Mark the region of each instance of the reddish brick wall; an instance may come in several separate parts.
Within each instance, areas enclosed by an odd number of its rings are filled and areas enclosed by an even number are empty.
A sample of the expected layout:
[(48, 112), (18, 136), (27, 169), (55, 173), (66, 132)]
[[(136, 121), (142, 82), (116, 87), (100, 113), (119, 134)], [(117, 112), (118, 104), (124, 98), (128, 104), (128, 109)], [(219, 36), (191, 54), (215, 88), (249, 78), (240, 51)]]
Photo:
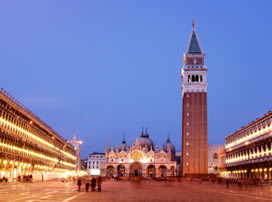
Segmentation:
[(186, 61), (186, 65), (193, 65), (193, 60), (196, 59), (197, 60), (197, 64), (195, 65), (204, 65), (204, 57), (188, 57), (190, 58), (187, 57)]
[[(183, 105), (182, 128), (182, 175), (189, 174), (203, 174), (208, 173), (208, 151), (207, 128), (207, 93), (203, 92), (196, 93), (184, 93), (183, 100)], [(189, 132), (189, 136), (187, 136), (186, 132)], [(189, 156), (186, 155), (187, 151), (189, 154)], [(188, 141), (189, 145), (186, 144)], [(189, 116), (186, 114), (189, 113)], [(185, 163), (189, 163), (188, 165)], [(186, 124), (189, 123), (189, 125)]]

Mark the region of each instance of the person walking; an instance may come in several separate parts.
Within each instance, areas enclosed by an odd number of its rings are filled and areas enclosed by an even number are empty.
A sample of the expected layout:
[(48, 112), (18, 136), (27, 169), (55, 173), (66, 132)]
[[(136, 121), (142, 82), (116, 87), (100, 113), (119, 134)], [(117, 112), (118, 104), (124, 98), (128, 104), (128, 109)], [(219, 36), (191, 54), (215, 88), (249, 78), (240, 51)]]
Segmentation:
[(77, 181), (78, 188), (78, 192), (80, 192), (81, 188), (82, 182), (81, 178), (79, 177)]
[(98, 187), (98, 192), (101, 192), (102, 179), (101, 176), (99, 176), (97, 181)]
[(91, 181), (92, 192), (96, 191), (95, 190), (96, 184), (96, 179), (93, 177)]
[(89, 179), (86, 179), (86, 184), (85, 189), (86, 187), (86, 192), (90, 191), (89, 190)]

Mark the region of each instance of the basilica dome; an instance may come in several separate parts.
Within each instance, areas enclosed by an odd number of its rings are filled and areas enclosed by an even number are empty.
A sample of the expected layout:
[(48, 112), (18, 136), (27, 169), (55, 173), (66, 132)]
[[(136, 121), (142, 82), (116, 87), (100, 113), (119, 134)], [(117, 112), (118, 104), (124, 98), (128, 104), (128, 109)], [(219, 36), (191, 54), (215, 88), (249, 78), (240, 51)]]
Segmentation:
[(123, 137), (123, 139), (122, 144), (118, 145), (118, 148), (121, 152), (122, 148), (125, 152), (126, 151), (128, 146), (129, 146), (126, 142), (125, 137)]
[(154, 149), (154, 145), (152, 139), (149, 138), (149, 134), (147, 132), (146, 130), (145, 134), (143, 131), (140, 137), (136, 139), (135, 143), (133, 144), (138, 145), (142, 147), (146, 147), (147, 145), (147, 149), (150, 150), (152, 149), (150, 148)]
[(170, 146), (171, 150), (171, 158), (172, 160), (175, 159), (175, 152), (176, 152), (174, 144), (171, 142), (169, 137), (168, 137), (166, 142), (167, 143), (163, 144), (163, 150), (166, 152), (168, 152), (168, 146)]

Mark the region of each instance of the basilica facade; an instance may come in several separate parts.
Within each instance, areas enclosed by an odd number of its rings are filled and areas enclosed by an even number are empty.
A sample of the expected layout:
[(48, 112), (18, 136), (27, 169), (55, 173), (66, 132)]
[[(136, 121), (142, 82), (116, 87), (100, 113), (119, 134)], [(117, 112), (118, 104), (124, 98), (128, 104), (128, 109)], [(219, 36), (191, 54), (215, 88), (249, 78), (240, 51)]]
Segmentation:
[(107, 144), (105, 155), (105, 160), (102, 166), (102, 170), (101, 174), (104, 176), (134, 176), (153, 177), (157, 177), (176, 176), (177, 172), (175, 150), (175, 146), (171, 142), (169, 136), (165, 144), (159, 149), (157, 144), (154, 148), (153, 140), (149, 138), (149, 135), (147, 131), (141, 133), (141, 137), (137, 138), (133, 145), (129, 146), (123, 138), (122, 144), (109, 148)]

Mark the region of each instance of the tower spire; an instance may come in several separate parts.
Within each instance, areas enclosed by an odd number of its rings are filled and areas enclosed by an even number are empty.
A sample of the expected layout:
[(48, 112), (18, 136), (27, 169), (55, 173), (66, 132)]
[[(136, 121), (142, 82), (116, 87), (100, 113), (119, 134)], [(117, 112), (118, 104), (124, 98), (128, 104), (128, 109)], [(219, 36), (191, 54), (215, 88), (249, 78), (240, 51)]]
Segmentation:
[(197, 34), (195, 28), (195, 20), (192, 20), (192, 33), (191, 33), (188, 46), (187, 51), (188, 54), (204, 54), (204, 52), (202, 50)]
[(123, 135), (123, 139), (122, 144), (126, 144), (125, 135), (124, 133)]

